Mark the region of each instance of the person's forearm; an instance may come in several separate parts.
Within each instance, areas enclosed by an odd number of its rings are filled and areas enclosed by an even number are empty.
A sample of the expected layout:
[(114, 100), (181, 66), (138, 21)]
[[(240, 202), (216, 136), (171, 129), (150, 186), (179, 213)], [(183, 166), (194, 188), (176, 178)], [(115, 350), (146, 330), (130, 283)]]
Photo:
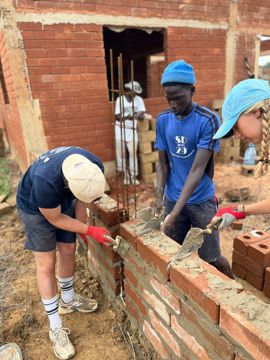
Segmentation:
[(80, 221), (84, 223), (86, 223), (87, 219), (86, 204), (77, 199), (75, 203), (75, 218)]
[(157, 179), (156, 198), (158, 199), (162, 199), (163, 197), (166, 181), (168, 174), (168, 166), (166, 165), (161, 166), (160, 161), (157, 166)]
[(53, 220), (49, 220), (47, 219), (50, 223), (59, 229), (60, 229), (76, 233), (79, 233), (86, 234), (88, 229), (88, 225), (84, 223), (65, 214), (61, 213), (57, 219)]
[(270, 198), (268, 198), (266, 199), (256, 203), (250, 204), (244, 206), (244, 210), (247, 216), (248, 215), (257, 215), (270, 214)]

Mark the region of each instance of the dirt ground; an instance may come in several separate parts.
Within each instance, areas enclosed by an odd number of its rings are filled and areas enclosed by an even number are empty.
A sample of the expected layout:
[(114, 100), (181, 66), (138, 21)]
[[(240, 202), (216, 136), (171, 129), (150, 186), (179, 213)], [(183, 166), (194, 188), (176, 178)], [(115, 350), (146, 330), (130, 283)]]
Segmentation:
[[(0, 218), (0, 345), (9, 342), (15, 342), (21, 347), (25, 360), (50, 360), (54, 359), (51, 349), (51, 344), (48, 338), (48, 322), (41, 303), (35, 281), (35, 272), (33, 258), (31, 253), (23, 250), (24, 234), (14, 209), (11, 213)], [(97, 298), (99, 302), (99, 310), (91, 314), (69, 314), (64, 317), (64, 325), (71, 329), (71, 339), (76, 348), (76, 360), (92, 359), (90, 360), (109, 359), (125, 360), (133, 358), (130, 348), (123, 336), (122, 331), (127, 335), (126, 319), (122, 311), (115, 311), (115, 307), (107, 301), (99, 285), (98, 280), (89, 273), (84, 258), (77, 258), (75, 278), (75, 287), (77, 291), (87, 296)], [(240, 174), (240, 164), (225, 165), (217, 164), (215, 176), (217, 195), (222, 207), (228, 203), (224, 193), (231, 188), (249, 187), (251, 191), (251, 201), (256, 201), (270, 196), (270, 174), (259, 181)], [(151, 205), (154, 198), (154, 188), (150, 185), (141, 184), (137, 189), (137, 209), (141, 209)], [(232, 229), (221, 232), (221, 243), (223, 253), (231, 262), (233, 238), (240, 232)], [(244, 223), (244, 231), (254, 228), (266, 229), (270, 224), (270, 215), (266, 216), (248, 217)], [(266, 298), (261, 291), (256, 290), (244, 281), (240, 281), (245, 287), (270, 304), (270, 299)], [(19, 174), (15, 166), (13, 164), (13, 192), (15, 190)], [(149, 352), (145, 351), (138, 359), (154, 359)], [(112, 195), (115, 196), (115, 183), (111, 181)], [(136, 337), (130, 334), (136, 346)], [(132, 187), (129, 194), (132, 202)]]

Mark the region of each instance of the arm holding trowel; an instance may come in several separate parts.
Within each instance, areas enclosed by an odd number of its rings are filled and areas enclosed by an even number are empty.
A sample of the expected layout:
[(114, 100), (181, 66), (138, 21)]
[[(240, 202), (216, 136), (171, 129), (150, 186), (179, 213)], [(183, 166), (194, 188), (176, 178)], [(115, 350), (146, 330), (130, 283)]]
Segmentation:
[(239, 220), (245, 219), (249, 215), (262, 215), (270, 213), (270, 198), (251, 204), (246, 205), (240, 204), (235, 207), (231, 207), (223, 208), (219, 209), (213, 218), (212, 223), (220, 222), (219, 227), (218, 225), (219, 230), (223, 229), (231, 225), (234, 221)]
[(205, 172), (206, 167), (213, 153), (214, 152), (204, 149), (198, 149), (198, 150), (186, 181), (179, 198), (170, 214), (166, 216), (162, 227), (162, 231), (166, 233), (166, 232), (174, 223), (188, 200), (198, 185), (203, 176)]

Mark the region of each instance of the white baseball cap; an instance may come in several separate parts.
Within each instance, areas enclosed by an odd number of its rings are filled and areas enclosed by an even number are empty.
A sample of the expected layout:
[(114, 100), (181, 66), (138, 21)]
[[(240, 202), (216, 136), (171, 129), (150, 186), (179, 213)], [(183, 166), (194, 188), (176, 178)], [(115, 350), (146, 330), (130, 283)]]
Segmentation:
[(105, 185), (105, 178), (103, 173), (100, 168), (89, 160), (84, 156), (79, 154), (72, 154), (67, 157), (64, 161), (62, 165), (62, 172), (68, 183), (69, 188), (76, 198), (80, 200), (85, 203), (89, 203), (100, 197), (104, 195)]

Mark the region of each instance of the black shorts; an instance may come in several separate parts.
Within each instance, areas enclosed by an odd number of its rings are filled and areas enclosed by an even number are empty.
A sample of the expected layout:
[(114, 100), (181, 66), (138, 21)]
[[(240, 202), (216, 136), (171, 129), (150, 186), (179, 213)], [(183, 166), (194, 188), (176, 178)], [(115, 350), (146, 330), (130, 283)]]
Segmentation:
[[(18, 208), (18, 212), (26, 234), (25, 249), (31, 250), (37, 252), (46, 252), (56, 250), (56, 242), (69, 243), (74, 243), (76, 240), (76, 233), (71, 232), (59, 229), (54, 226), (46, 220), (42, 214), (29, 214), (22, 210), (23, 209)], [(75, 216), (75, 211), (74, 206), (63, 213), (70, 216), (74, 218)]]

